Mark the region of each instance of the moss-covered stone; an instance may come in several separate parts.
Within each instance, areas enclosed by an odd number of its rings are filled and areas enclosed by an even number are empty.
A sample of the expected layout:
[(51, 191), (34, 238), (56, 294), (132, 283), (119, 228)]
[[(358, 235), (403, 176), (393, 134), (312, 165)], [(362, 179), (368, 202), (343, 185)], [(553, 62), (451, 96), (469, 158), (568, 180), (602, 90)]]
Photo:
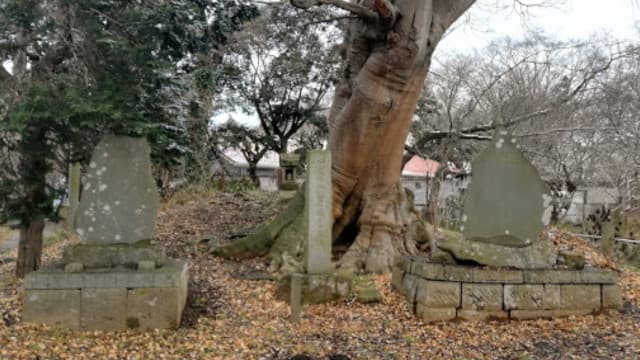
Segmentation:
[[(347, 295), (351, 287), (348, 281), (342, 278), (338, 278), (333, 274), (303, 274), (301, 290), (301, 300), (302, 304), (317, 304), (324, 303), (336, 300)], [(289, 274), (282, 277), (278, 284), (275, 294), (276, 299), (289, 303), (291, 291), (291, 275)]]
[(563, 259), (565, 265), (570, 269), (576, 270), (580, 270), (584, 269), (586, 263), (584, 256), (576, 253), (564, 252), (559, 252), (558, 256)]
[(366, 287), (362, 288), (358, 288), (356, 291), (356, 296), (359, 303), (365, 304), (374, 303), (378, 303), (382, 301), (382, 298), (381, 294), (376, 287)]

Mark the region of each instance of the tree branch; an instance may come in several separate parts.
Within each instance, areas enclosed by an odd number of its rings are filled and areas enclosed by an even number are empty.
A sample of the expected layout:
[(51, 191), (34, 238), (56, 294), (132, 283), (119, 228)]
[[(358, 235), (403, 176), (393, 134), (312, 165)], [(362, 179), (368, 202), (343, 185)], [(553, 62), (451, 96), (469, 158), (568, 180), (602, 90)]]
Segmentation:
[[(352, 3), (342, 0), (291, 0), (291, 4), (296, 7), (306, 10), (314, 6), (329, 5), (348, 11), (360, 17), (365, 20), (372, 22), (376, 22), (380, 19), (379, 14), (372, 10), (359, 4)], [(376, 0), (377, 3), (380, 0)]]

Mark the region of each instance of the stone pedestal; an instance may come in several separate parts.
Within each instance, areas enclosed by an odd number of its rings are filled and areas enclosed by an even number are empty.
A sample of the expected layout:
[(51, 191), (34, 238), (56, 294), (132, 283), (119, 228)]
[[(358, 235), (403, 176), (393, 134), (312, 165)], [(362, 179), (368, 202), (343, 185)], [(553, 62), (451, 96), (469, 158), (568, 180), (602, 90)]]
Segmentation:
[(551, 318), (578, 315), (585, 315), (606, 310), (614, 310), (622, 308), (622, 295), (617, 274), (610, 271), (598, 270), (529, 270), (497, 269), (469, 266), (434, 264), (418, 257), (400, 257), (393, 269), (392, 286), (405, 296), (412, 311), (425, 322), (459, 319), (475, 321), (479, 320), (506, 319), (522, 320), (540, 318)]
[(29, 274), (25, 277), (24, 318), (26, 322), (35, 322), (78, 330), (107, 330), (177, 328), (186, 302), (188, 277), (188, 266), (186, 260), (170, 260), (162, 267), (148, 271), (139, 271), (122, 267), (111, 269), (91, 269), (76, 273), (68, 273), (64, 271), (63, 264), (54, 265)]

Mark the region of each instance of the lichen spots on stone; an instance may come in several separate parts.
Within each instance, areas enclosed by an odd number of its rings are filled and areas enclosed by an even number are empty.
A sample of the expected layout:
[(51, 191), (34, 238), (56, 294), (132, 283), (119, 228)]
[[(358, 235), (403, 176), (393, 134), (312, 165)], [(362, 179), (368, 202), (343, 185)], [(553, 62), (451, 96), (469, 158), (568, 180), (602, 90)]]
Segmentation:
[(505, 235), (510, 235), (510, 230), (506, 229), (505, 231)]
[(99, 187), (100, 192), (106, 191), (105, 190), (109, 187), (106, 184), (101, 184)]
[(152, 307), (155, 307), (158, 299), (158, 297), (155, 297), (151, 300), (145, 300), (145, 303)]
[(109, 156), (110, 155), (106, 152), (104, 152), (103, 155), (104, 158), (108, 158)]
[(96, 163), (92, 161), (89, 166), (93, 169), (97, 167), (97, 164)]
[(91, 183), (87, 182), (84, 186), (84, 190), (86, 191), (90, 189), (91, 187)]

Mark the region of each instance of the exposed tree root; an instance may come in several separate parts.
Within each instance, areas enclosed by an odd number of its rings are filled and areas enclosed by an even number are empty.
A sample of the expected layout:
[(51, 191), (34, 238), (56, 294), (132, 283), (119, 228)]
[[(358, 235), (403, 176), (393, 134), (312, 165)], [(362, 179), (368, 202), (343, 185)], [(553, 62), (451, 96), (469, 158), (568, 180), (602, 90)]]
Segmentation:
[[(337, 265), (342, 268), (372, 272), (386, 272), (390, 270), (396, 255), (414, 255), (418, 253), (418, 244), (428, 244), (430, 238), (424, 223), (418, 216), (413, 207), (413, 196), (398, 186), (384, 192), (379, 190), (370, 192), (362, 197), (363, 201), (358, 201), (364, 208), (359, 217), (351, 216), (358, 231), (351, 239), (335, 236), (334, 245), (342, 242), (350, 244), (348, 250), (339, 260)], [(265, 256), (271, 261), (272, 269), (286, 271), (302, 271), (303, 242), (306, 235), (304, 213), (304, 193), (299, 191), (285, 210), (270, 223), (263, 226), (253, 235), (214, 250), (213, 254), (224, 257), (240, 259), (261, 256)], [(345, 229), (345, 226), (336, 226), (335, 228)], [(348, 204), (345, 209), (354, 209)]]

